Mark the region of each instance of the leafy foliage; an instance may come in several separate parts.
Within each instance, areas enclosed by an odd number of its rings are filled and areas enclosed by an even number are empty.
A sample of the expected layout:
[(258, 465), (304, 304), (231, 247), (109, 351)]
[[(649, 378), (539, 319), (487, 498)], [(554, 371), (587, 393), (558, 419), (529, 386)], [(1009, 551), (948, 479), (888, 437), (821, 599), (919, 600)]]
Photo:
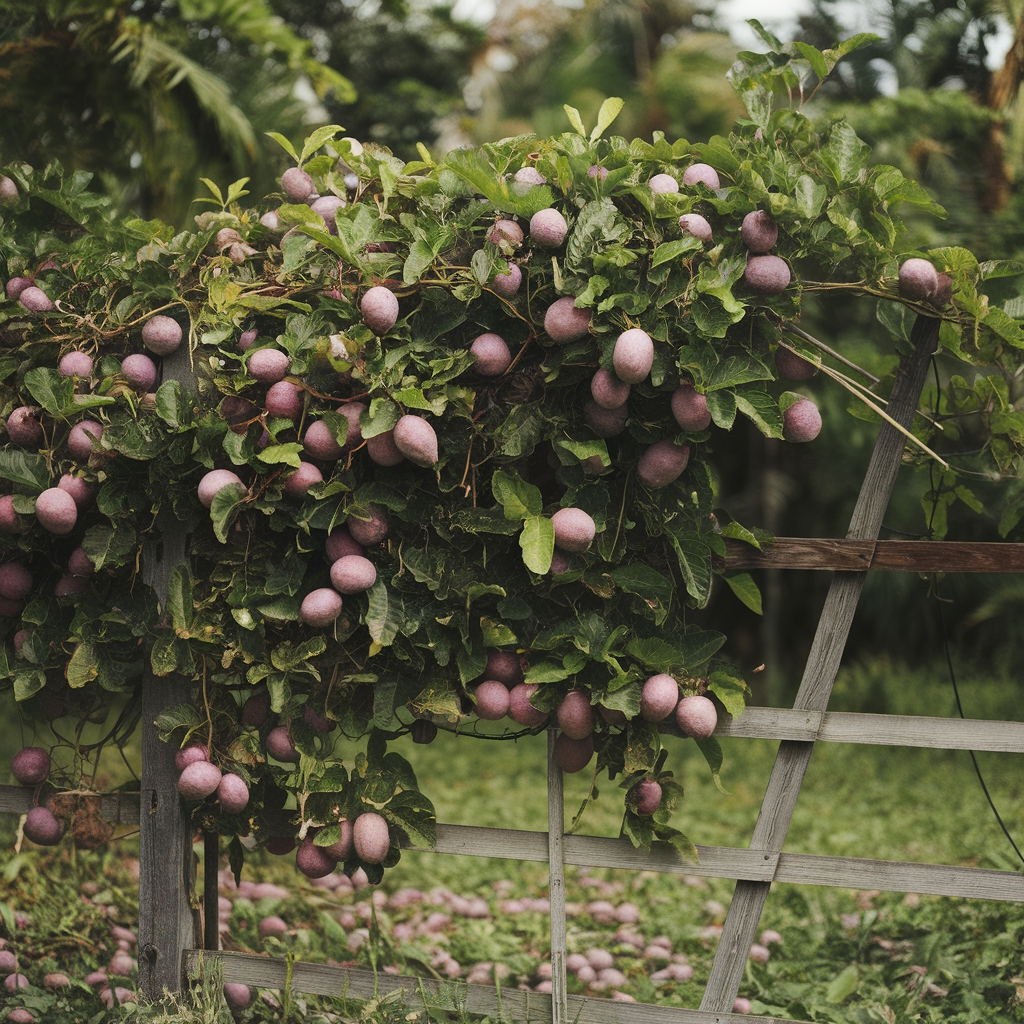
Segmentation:
[[(216, 761), (251, 784), (244, 816), (203, 808), (204, 827), (266, 840), (375, 807), (399, 834), (429, 845), (433, 812), (408, 765), (386, 746), (424, 714), (472, 733), (473, 687), (484, 678), (489, 648), (518, 651), (538, 709), (551, 712), (572, 688), (606, 711), (595, 734), (599, 768), (634, 779), (661, 774), (659, 729), (639, 718), (641, 684), (653, 672), (672, 672), (685, 693), (705, 693), (733, 715), (743, 710), (745, 683), (719, 652), (726, 638), (698, 624), (725, 548), (715, 506), (712, 430), (681, 431), (668, 401), (680, 381), (692, 382), (721, 428), (745, 417), (767, 436), (779, 437), (791, 395), (774, 382), (773, 353), (808, 292), (852, 291), (879, 297), (879, 315), (900, 350), (913, 313), (943, 317), (944, 352), (986, 373), (955, 379), (946, 408), (985, 425), (990, 469), (1011, 476), (1022, 438), (1000, 382), (1017, 371), (1024, 334), (1013, 312), (990, 303), (986, 282), (1020, 273), (1018, 264), (981, 264), (964, 249), (936, 249), (929, 258), (953, 279), (953, 306), (944, 312), (902, 300), (896, 289), (903, 205), (940, 213), (931, 198), (893, 166), (868, 166), (868, 149), (842, 120), (820, 135), (799, 109), (774, 109), (774, 87), (835, 56), (797, 50), (743, 57), (732, 73), (751, 115), (735, 134), (698, 143), (601, 138), (617, 108), (606, 105), (596, 127), (544, 139), (525, 135), (434, 161), (404, 162), (378, 146), (355, 147), (333, 126), (314, 135), (300, 155), (319, 192), (342, 200), (330, 224), (304, 204), (281, 206), (269, 224), (242, 204), (245, 182), (210, 189), (219, 207), (196, 217), (196, 230), (176, 233), (158, 221), (113, 217), (82, 174), (10, 165), (20, 196), (5, 209), (0, 240), (9, 276), (31, 273), (58, 303), (51, 313), (29, 314), (13, 300), (0, 308), (2, 410), (35, 402), (46, 430), (39, 454), (7, 444), (0, 462), (24, 530), (3, 537), (6, 550), (29, 565), (38, 583), (4, 652), (1, 677), (32, 714), (81, 713), (114, 695), (137, 693), (143, 672), (195, 679), (197, 716), (178, 710), (160, 726), (179, 740), (200, 738)], [(341, 616), (327, 629), (303, 624), (301, 601), (330, 582), (322, 545), (330, 530), (384, 515), (390, 532), (369, 550), (378, 581), (364, 593), (345, 597)], [(624, 431), (597, 438), (585, 412), (594, 369), (610, 369), (617, 334), (640, 325), (654, 341), (651, 377), (632, 388)], [(166, 380), (155, 393), (135, 394), (122, 375), (118, 358), (137, 348), (142, 325), (155, 313), (176, 317), (189, 343), (196, 384)], [(740, 221), (761, 207), (781, 226), (777, 250), (796, 271), (797, 284), (767, 299), (747, 287)], [(29, 520), (34, 496), (61, 473), (80, 474), (97, 492), (74, 534), (57, 541)], [(386, 432), (410, 411), (430, 422), (440, 444), (437, 466), (378, 465), (360, 442)], [(139, 573), (143, 549), (174, 521), (189, 524), (191, 569), (175, 573), (162, 611)], [(255, 352), (284, 351), (303, 411), (291, 418), (266, 413), (264, 386), (249, 372)], [(340, 459), (319, 462), (324, 479), (296, 498), (284, 486), (303, 453), (304, 431), (318, 418), (344, 447)], [(496, 218), (526, 217), (554, 203), (570, 226), (563, 249), (491, 235)], [(661, 489), (641, 484), (634, 467), (648, 446), (666, 438), (692, 447), (687, 472)], [(588, 512), (598, 532), (591, 548), (554, 564), (552, 513), (568, 506)], [(560, 295), (593, 317), (586, 336), (558, 345), (544, 332), (545, 313)], [(514, 355), (506, 373), (487, 378), (476, 371), (469, 345), (484, 331), (500, 332)], [(364, 323), (359, 304), (368, 286), (382, 283), (398, 297), (399, 320), (379, 336)], [(81, 542), (99, 572), (82, 593), (56, 597), (53, 586), (72, 548)], [(713, 165), (726, 184), (655, 193), (647, 183), (657, 173), (676, 177), (696, 160)], [(65, 438), (83, 411), (105, 426), (88, 459), (70, 459)], [(623, 830), (643, 846), (658, 836), (690, 851), (687, 839), (628, 810)], [(286, 724), (300, 759), (290, 769), (267, 760), (266, 733)], [(97, 365), (89, 381), (61, 377), (53, 368), (71, 348), (90, 351)], [(201, 507), (196, 487), (206, 471), (230, 467), (242, 479)], [(679, 217), (692, 211), (712, 219), (716, 241), (704, 248), (680, 236)], [(352, 769), (333, 758), (329, 728), (369, 742)], [(515, 298), (499, 296), (494, 281), (512, 262), (524, 279)], [(268, 701), (270, 716), (251, 724), (242, 717), (245, 696)], [(749, 607), (760, 601), (749, 576), (728, 581)], [(713, 738), (699, 744), (716, 779), (723, 755)], [(547, 184), (526, 186), (512, 175), (529, 164)], [(257, 335), (248, 353), (237, 346), (243, 329)], [(764, 543), (736, 523), (728, 535)], [(299, 812), (282, 809), (293, 792)], [(955, 442), (952, 417), (941, 428)]]

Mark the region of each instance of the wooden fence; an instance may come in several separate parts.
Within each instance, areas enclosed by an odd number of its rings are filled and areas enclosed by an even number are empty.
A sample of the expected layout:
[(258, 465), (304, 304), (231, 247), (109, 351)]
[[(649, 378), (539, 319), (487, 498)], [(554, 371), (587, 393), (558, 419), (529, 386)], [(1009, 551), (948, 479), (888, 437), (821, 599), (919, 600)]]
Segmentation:
[[(650, 852), (634, 849), (628, 840), (564, 834), (563, 778), (551, 755), (555, 734), (549, 732), (547, 833), (439, 824), (433, 852), (548, 863), (550, 883), (552, 994), (374, 974), (369, 971), (301, 962), (294, 965), (291, 986), (300, 993), (370, 998), (380, 987), (430, 993), (472, 1013), (504, 1015), (518, 1021), (592, 1024), (709, 1024), (730, 1021), (786, 1022), (779, 1018), (740, 1016), (731, 1012), (771, 883), (781, 882), (1024, 902), (1024, 876), (1018, 872), (907, 862), (784, 853), (782, 849), (815, 741), (1024, 753), (1024, 723), (829, 712), (826, 708), (868, 569), (920, 572), (1024, 572), (1024, 544), (878, 541), (878, 534), (904, 450), (904, 435), (883, 422), (845, 540), (782, 539), (764, 552), (729, 543), (728, 567), (829, 570), (834, 573), (793, 709), (749, 707), (737, 721), (723, 715), (715, 735), (772, 739), (781, 742), (749, 848), (698, 846), (699, 864), (685, 863), (671, 845), (655, 842)], [(691, 1010), (566, 995), (565, 869), (566, 864), (735, 879), (737, 883), (700, 1009)], [(150, 995), (178, 987), (214, 959), (220, 960), (225, 981), (278, 989), (287, 981), (284, 960), (217, 950), (216, 845), (210, 845), (204, 890), (208, 949), (190, 948), (201, 933), (189, 904), (195, 875), (191, 828), (174, 787), (173, 751), (157, 741), (151, 724), (144, 743), (141, 810), (113, 796), (104, 797), (103, 814), (120, 823), (141, 822), (140, 985)], [(939, 322), (919, 317), (913, 335), (914, 349), (902, 362), (890, 400), (889, 414), (906, 429), (912, 425)], [(184, 558), (184, 532), (171, 530), (171, 542), (150, 562), (153, 585), (164, 592), (169, 569)], [(187, 680), (162, 680), (151, 688), (143, 721), (150, 724), (161, 707), (181, 701)], [(0, 787), (0, 812), (25, 813), (32, 793), (16, 787)]]

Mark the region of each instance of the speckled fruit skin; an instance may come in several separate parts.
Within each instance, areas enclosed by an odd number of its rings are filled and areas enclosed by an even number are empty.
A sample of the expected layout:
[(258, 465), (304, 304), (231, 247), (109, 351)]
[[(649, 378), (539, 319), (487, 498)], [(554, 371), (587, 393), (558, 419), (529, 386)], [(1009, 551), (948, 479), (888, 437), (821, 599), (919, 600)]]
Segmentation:
[(65, 491), (58, 488), (51, 488), (42, 492), (36, 499), (36, 517), (42, 527), (49, 532), (59, 536), (67, 535), (73, 530), (77, 522), (78, 510), (73, 498)]
[(513, 176), (515, 181), (521, 184), (534, 185), (540, 185), (546, 183), (546, 180), (534, 166), (525, 166), (517, 170)]
[(283, 417), (294, 421), (301, 415), (303, 404), (303, 392), (299, 386), (289, 381), (279, 380), (271, 385), (267, 393), (265, 407), (269, 415)]
[(554, 248), (561, 246), (568, 232), (568, 226), (562, 214), (553, 207), (536, 212), (530, 219), (530, 237), (535, 244), (547, 247)]
[(316, 713), (312, 707), (307, 704), (303, 715), (304, 721), (316, 731), (324, 734), (332, 732), (336, 729), (337, 725), (334, 721)]
[(31, 278), (19, 276), (9, 279), (5, 287), (5, 292), (8, 299), (16, 300), (25, 289), (32, 286), (33, 282)]
[(518, 293), (522, 280), (522, 272), (519, 266), (515, 264), (509, 264), (506, 272), (498, 272), (491, 282), (491, 288), (499, 295), (507, 299), (511, 299)]
[(569, 571), (570, 567), (569, 561), (565, 555), (559, 551), (555, 550), (553, 554), (549, 571), (551, 575), (560, 575)]
[(261, 938), (265, 938), (273, 936), (280, 936), (286, 934), (288, 930), (288, 926), (279, 916), (271, 915), (260, 920), (258, 924), (258, 933)]
[(490, 649), (487, 653), (487, 660), (483, 675), (485, 679), (497, 680), (509, 687), (515, 686), (523, 681), (522, 665), (519, 656), (511, 652)]
[(63, 825), (48, 808), (40, 806), (30, 809), (25, 820), (23, 829), (25, 836), (38, 845), (45, 846), (57, 845), (63, 833)]
[(37, 747), (25, 747), (13, 756), (11, 763), (11, 771), (19, 785), (35, 787), (47, 779), (50, 769), (50, 758), (48, 753), (45, 749)]
[(314, 420), (307, 428), (303, 437), (303, 449), (306, 454), (322, 461), (335, 461), (340, 458), (344, 451), (343, 446), (338, 443), (332, 431), (323, 420)]
[(675, 178), (663, 172), (652, 177), (648, 184), (652, 191), (658, 194), (666, 194), (677, 193), (679, 190), (679, 185)]
[(255, 342), (258, 336), (258, 332), (253, 329), (244, 331), (239, 337), (238, 348), (243, 352), (247, 351)]
[(346, 555), (332, 564), (330, 572), (331, 581), (334, 588), (344, 595), (356, 594), (366, 591), (375, 584), (377, 577), (377, 572), (373, 562), (361, 555)]
[(588, 167), (587, 174), (589, 178), (598, 180), (603, 182), (608, 176), (610, 172), (608, 168), (600, 165), (595, 164)]
[(522, 244), (524, 237), (521, 227), (514, 221), (507, 219), (498, 219), (488, 233), (487, 240), (496, 245), (505, 242), (517, 247)]
[(216, 791), (222, 779), (222, 774), (218, 767), (207, 761), (198, 761), (188, 765), (179, 776), (177, 787), (180, 793), (186, 800), (195, 801), (204, 799)]
[(476, 359), (474, 368), (481, 376), (494, 377), (502, 375), (510, 366), (512, 357), (508, 345), (498, 334), (488, 332), (479, 336), (471, 343), (470, 352)]
[(371, 504), (366, 509), (370, 519), (359, 518), (351, 514), (346, 523), (351, 536), (356, 542), (368, 548), (383, 541), (388, 534), (390, 528), (388, 519), (383, 509), (379, 505)]
[(702, 183), (712, 190), (721, 188), (719, 176), (716, 170), (706, 163), (697, 163), (690, 165), (683, 173), (683, 185), (690, 186)]
[(819, 434), (822, 424), (820, 413), (815, 404), (808, 399), (802, 398), (789, 407), (783, 415), (783, 435), (786, 440), (795, 443), (802, 443), (814, 440)]
[(296, 203), (304, 203), (315, 193), (315, 185), (311, 176), (299, 167), (290, 167), (283, 172), (281, 179), (282, 188), (290, 200)]
[(333, 624), (340, 614), (342, 607), (342, 599), (334, 590), (327, 588), (319, 588), (306, 595), (300, 606), (300, 619), (304, 624), (318, 628), (324, 628)]
[(390, 290), (382, 286), (374, 286), (367, 290), (360, 301), (360, 309), (364, 322), (373, 332), (379, 336), (386, 334), (397, 322), (399, 311), (399, 305), (398, 300)]
[(73, 551), (68, 560), (68, 570), (74, 576), (84, 578), (89, 578), (95, 575), (95, 569), (84, 548), (78, 547)]
[(938, 288), (938, 275), (933, 265), (927, 260), (917, 257), (906, 260), (901, 266), (899, 272), (899, 292), (901, 296), (912, 301), (927, 301), (934, 296)]
[(764, 210), (756, 210), (747, 214), (744, 218), (741, 225), (741, 240), (750, 253), (763, 254), (768, 252), (777, 244), (779, 230), (777, 224), (771, 216)]
[(340, 862), (347, 861), (353, 854), (353, 831), (352, 824), (348, 819), (342, 818), (339, 823), (340, 827), (340, 837), (336, 842), (323, 848), (329, 856)]
[(591, 381), (591, 392), (594, 402), (603, 409), (608, 410), (618, 409), (625, 405), (629, 397), (631, 389), (630, 385), (605, 369), (598, 369)]
[(690, 234), (706, 245), (713, 243), (713, 231), (709, 222), (700, 214), (691, 213), (680, 216), (678, 223), (680, 229), (683, 234)]
[(237, 814), (244, 810), (249, 801), (249, 791), (245, 782), (238, 776), (232, 773), (227, 773), (221, 779), (216, 790), (217, 798), (224, 812), (230, 814)]
[(508, 713), (510, 704), (509, 691), (505, 684), (496, 680), (486, 680), (478, 685), (475, 690), (476, 708), (476, 713), (479, 718), (490, 721), (496, 721), (505, 717)]
[(613, 367), (618, 378), (627, 384), (637, 384), (646, 379), (652, 369), (654, 358), (654, 347), (652, 338), (640, 328), (631, 328), (618, 335), (613, 352)]
[(144, 346), (152, 352), (159, 356), (166, 356), (171, 354), (179, 348), (183, 335), (182, 329), (176, 320), (164, 315), (155, 315), (146, 321), (142, 329), (142, 338)]
[(787, 288), (791, 281), (791, 271), (784, 259), (774, 255), (762, 255), (748, 258), (744, 274), (744, 280), (749, 288), (756, 293), (766, 295), (779, 294)]
[(690, 450), (688, 445), (678, 445), (671, 439), (664, 439), (648, 447), (639, 460), (637, 466), (637, 478), (646, 486), (653, 489), (659, 489), (668, 485), (678, 478), (686, 468)]
[(564, 734), (570, 738), (578, 740), (586, 738), (593, 732), (595, 725), (595, 713), (588, 697), (583, 691), (572, 690), (567, 693), (558, 706), (557, 713), (557, 721)]
[(296, 854), (296, 866), (307, 878), (321, 878), (333, 872), (337, 866), (337, 861), (327, 853), (326, 849), (315, 845), (313, 835), (309, 834), (300, 844)]
[(202, 761), (208, 761), (209, 759), (205, 745), (200, 743), (191, 743), (186, 746), (178, 750), (175, 755), (175, 765), (179, 772), (184, 770), (188, 765)]
[(548, 718), (547, 713), (539, 710), (532, 705), (530, 698), (536, 693), (539, 688), (537, 684), (520, 683), (509, 692), (509, 716), (518, 724), (531, 728), (537, 727), (543, 724)]
[(393, 429), (374, 436), (366, 440), (366, 450), (369, 457), (376, 464), (387, 467), (398, 465), (405, 460), (405, 457), (394, 442)]
[(387, 823), (381, 815), (371, 812), (358, 815), (353, 825), (353, 842), (356, 854), (362, 861), (372, 864), (382, 863), (386, 859), (390, 844), (390, 835)]
[(230, 1009), (235, 1010), (241, 1010), (245, 1009), (252, 1003), (253, 997), (253, 993), (249, 986), (239, 983), (225, 983), (223, 987), (224, 995), (226, 1001)]
[(122, 374), (135, 391), (148, 392), (153, 388), (157, 378), (157, 368), (152, 359), (141, 353), (135, 353), (127, 356), (123, 361), (121, 367)]
[(20, 518), (14, 508), (12, 495), (5, 495), (0, 498), (0, 532), (9, 533), (18, 533), (22, 531), (23, 525)]
[(75, 377), (88, 378), (92, 375), (93, 367), (93, 360), (87, 353), (80, 351), (70, 351), (61, 357), (58, 366), (58, 372), (61, 376), (70, 378)]
[(293, 837), (289, 836), (273, 837), (267, 841), (264, 847), (269, 854), (276, 856), (284, 856), (293, 851), (297, 845)]
[(317, 467), (310, 463), (300, 461), (300, 466), (286, 477), (284, 484), (284, 492), (291, 497), (299, 499), (305, 497), (311, 487), (323, 481), (323, 475)]
[(705, 430), (710, 426), (712, 417), (707, 405), (706, 396), (697, 393), (691, 382), (683, 381), (673, 394), (671, 400), (671, 410), (676, 421), (681, 429), (692, 432), (699, 432)]
[(569, 507), (558, 510), (551, 518), (555, 535), (555, 544), (564, 551), (575, 553), (587, 550), (591, 545), (596, 535), (596, 525), (592, 517), (581, 509)]
[(651, 778), (644, 778), (631, 788), (630, 795), (636, 805), (637, 814), (653, 814), (662, 804), (662, 787)]
[(94, 496), (93, 486), (81, 477), (64, 473), (58, 481), (58, 488), (70, 494), (79, 510), (89, 504)]
[(573, 297), (565, 296), (556, 300), (546, 311), (544, 321), (544, 330), (554, 342), (565, 343), (585, 337), (589, 332), (591, 317), (591, 310), (575, 308)]
[(360, 422), (360, 418), (363, 412), (367, 411), (367, 406), (360, 402), (347, 402), (340, 406), (337, 411), (340, 415), (346, 419), (346, 433), (342, 451), (350, 451), (362, 443), (362, 432)]
[(249, 697), (243, 706), (241, 718), (243, 723), (248, 726), (260, 726), (265, 722), (270, 710), (270, 699), (269, 694), (265, 689), (261, 689)]
[(103, 425), (94, 420), (83, 420), (76, 424), (69, 433), (67, 441), (67, 449), (74, 459), (85, 460), (92, 454), (94, 446), (94, 439), (97, 441), (101, 439), (104, 431)]
[(210, 508), (215, 497), (220, 491), (229, 486), (244, 486), (240, 478), (230, 470), (212, 470), (204, 475), (201, 479), (198, 488), (198, 496), (201, 504), (205, 507)]
[(709, 698), (697, 695), (684, 697), (678, 704), (676, 710), (676, 720), (678, 725), (687, 735), (697, 738), (707, 738), (712, 735), (717, 725), (717, 711), (714, 704)]
[(677, 682), (672, 676), (662, 673), (650, 677), (645, 681), (641, 693), (641, 716), (648, 722), (659, 722), (665, 719), (674, 711), (679, 699), (679, 694)]
[(285, 352), (272, 348), (260, 348), (252, 352), (248, 359), (247, 366), (248, 371), (254, 378), (262, 383), (273, 384), (283, 380), (290, 368), (290, 359)]
[(589, 763), (593, 757), (594, 751), (593, 739), (590, 735), (578, 741), (562, 733), (556, 739), (554, 745), (554, 758), (561, 770), (567, 773), (575, 773), (584, 769)]
[(27, 310), (31, 312), (47, 312), (55, 309), (54, 304), (42, 289), (34, 285), (30, 285), (22, 290), (18, 299), (19, 303)]
[(36, 410), (32, 407), (21, 406), (14, 409), (8, 417), (6, 427), (8, 435), (13, 443), (22, 447), (37, 447), (42, 440), (43, 436), (42, 428), (34, 414)]
[(26, 567), (19, 562), (12, 561), (0, 565), (0, 596), (13, 600), (23, 600), (32, 591), (33, 577)]
[(624, 431), (629, 414), (627, 404), (615, 409), (606, 409), (591, 401), (584, 406), (584, 417), (587, 424), (598, 438), (605, 438), (616, 436)]
[(298, 762), (298, 753), (292, 742), (288, 728), (284, 726), (279, 726), (271, 730), (266, 739), (266, 751), (277, 760), (288, 763)]
[(930, 304), (939, 309), (944, 309), (950, 304), (952, 297), (952, 279), (947, 273), (937, 273), (937, 286), (934, 294), (929, 300)]
[(364, 547), (353, 539), (347, 527), (341, 526), (334, 528), (328, 536), (325, 545), (325, 551), (328, 561), (333, 562), (346, 555), (355, 554), (360, 555), (364, 554)]
[(818, 369), (815, 365), (799, 356), (780, 346), (775, 353), (775, 365), (779, 377), (786, 380), (796, 381), (809, 379), (817, 375)]
[(409, 461), (423, 468), (431, 468), (437, 464), (439, 455), (437, 435), (430, 423), (422, 417), (408, 414), (401, 416), (394, 428), (393, 437), (396, 446)]
[(76, 577), (70, 573), (66, 573), (59, 578), (53, 589), (54, 595), (59, 598), (79, 595), (87, 592), (89, 588), (88, 583), (83, 579)]
[(344, 201), (338, 197), (332, 195), (318, 198), (310, 204), (310, 209), (322, 218), (329, 234), (337, 235), (337, 211), (345, 205)]

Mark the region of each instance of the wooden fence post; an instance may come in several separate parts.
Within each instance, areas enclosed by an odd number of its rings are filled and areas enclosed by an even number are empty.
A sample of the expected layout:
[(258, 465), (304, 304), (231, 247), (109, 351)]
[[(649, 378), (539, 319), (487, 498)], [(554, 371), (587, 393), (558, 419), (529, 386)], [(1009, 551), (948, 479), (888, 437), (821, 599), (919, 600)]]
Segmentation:
[[(796, 709), (825, 712), (866, 576), (863, 572), (836, 572), (832, 580), (794, 705)], [(732, 1010), (771, 882), (738, 881), (700, 1009), (720, 1013)], [(782, 740), (750, 843), (751, 849), (777, 855), (782, 850), (814, 743)], [(904, 435), (883, 421), (846, 535), (851, 539), (877, 540), (906, 444)], [(912, 334), (913, 351), (902, 359), (888, 404), (888, 415), (907, 429), (912, 426), (931, 357), (938, 343), (939, 320), (918, 316)]]
[(552, 1024), (567, 1024), (566, 932), (567, 928), (564, 859), (564, 801), (562, 772), (554, 757), (556, 731), (548, 730), (548, 840), (551, 966), (552, 970)]
[[(154, 677), (147, 667), (142, 690), (142, 760), (140, 818), (139, 939), (139, 986), (146, 999), (158, 999), (164, 990), (176, 992), (182, 988), (184, 951), (195, 946), (196, 928), (193, 901), (195, 870), (191, 821), (178, 792), (174, 745), (160, 742), (154, 720), (163, 710), (190, 701), (191, 680), (178, 675)], [(166, 509), (158, 519), (159, 538), (145, 546), (143, 574), (145, 582), (153, 587), (162, 606), (166, 607), (171, 572), (179, 565), (187, 562), (187, 528)], [(188, 346), (183, 344), (175, 354), (163, 360), (163, 380), (180, 380), (188, 391), (195, 387)]]

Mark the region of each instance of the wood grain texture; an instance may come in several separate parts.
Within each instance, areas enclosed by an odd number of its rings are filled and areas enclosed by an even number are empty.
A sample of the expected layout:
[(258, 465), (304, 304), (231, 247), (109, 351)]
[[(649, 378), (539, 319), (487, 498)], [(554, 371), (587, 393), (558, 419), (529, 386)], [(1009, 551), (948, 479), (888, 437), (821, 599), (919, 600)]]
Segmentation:
[[(127, 825), (139, 825), (139, 795), (130, 793), (124, 794), (114, 792), (101, 797), (101, 813), (104, 819), (114, 824)], [(33, 804), (33, 789), (17, 786), (0, 785), (0, 813), (21, 815), (27, 812)]]
[(552, 1024), (565, 1024), (570, 1019), (567, 1007), (566, 957), (567, 953), (566, 936), (567, 924), (564, 858), (564, 800), (563, 777), (554, 755), (556, 731), (552, 729), (548, 731), (547, 758), (547, 780), (550, 946), (552, 975), (552, 999), (551, 1008)]
[(1012, 902), (1024, 902), (1024, 874), (1014, 871), (1002, 871), (968, 867), (783, 853), (779, 859), (775, 881), (843, 888), (923, 893), (963, 898), (988, 899)]
[(878, 570), (912, 572), (1003, 573), (1024, 573), (1024, 543), (883, 540), (875, 542), (869, 540), (780, 537), (760, 551), (740, 541), (726, 538), (727, 555), (717, 563), (725, 569), (794, 569), (836, 571), (857, 571)]
[(793, 709), (750, 707), (736, 721), (724, 714), (715, 732), (716, 736), (828, 742), (1018, 753), (1024, 752), (1024, 723), (982, 720), (837, 712), (816, 712)]
[[(513, 1020), (520, 1024), (552, 1024), (552, 996), (509, 988), (501, 988), (500, 1000), (493, 985), (471, 985), (396, 975), (375, 975), (367, 970), (300, 962), (295, 962), (291, 990), (305, 994), (366, 999), (402, 989), (411, 1005), (421, 1005), (421, 989), (444, 1008), (461, 1008), (473, 1015), (489, 1015), (496, 1019)], [(568, 996), (567, 1003), (569, 1020), (583, 1024), (805, 1024), (784, 1018), (704, 1012), (696, 1010), (647, 1004), (634, 1004), (590, 997)], [(225, 982), (279, 990), (286, 982), (286, 965), (282, 959), (236, 953), (189, 950), (184, 958), (189, 976), (199, 978), (204, 965), (216, 959), (221, 963)]]
[[(794, 706), (801, 711), (825, 712), (867, 573), (861, 571), (835, 572), (817, 627)], [(771, 883), (738, 882), (701, 1003), (702, 1010), (720, 1012), (731, 1007), (739, 988)], [(785, 840), (813, 748), (813, 742), (782, 740), (750, 843), (751, 849), (780, 853)], [(852, 515), (847, 540), (876, 542), (902, 460), (906, 439), (894, 426), (882, 422)], [(912, 332), (912, 351), (900, 360), (887, 410), (894, 421), (907, 429), (912, 426), (932, 353), (938, 345), (939, 320), (918, 316)]]
[[(158, 999), (164, 989), (177, 993), (182, 987), (182, 957), (185, 950), (194, 946), (198, 936), (198, 915), (192, 912), (195, 870), (190, 817), (178, 793), (174, 746), (160, 742), (154, 720), (164, 709), (190, 701), (191, 681), (180, 676), (154, 677), (146, 667), (142, 701), (142, 767), (140, 811), (139, 956), (139, 986), (146, 999)], [(170, 577), (175, 568), (187, 561), (187, 527), (175, 519), (167, 507), (158, 517), (159, 538), (143, 546), (143, 578), (155, 591), (162, 605), (166, 605)], [(196, 388), (187, 343), (162, 362), (163, 380), (178, 379), (188, 390)]]

